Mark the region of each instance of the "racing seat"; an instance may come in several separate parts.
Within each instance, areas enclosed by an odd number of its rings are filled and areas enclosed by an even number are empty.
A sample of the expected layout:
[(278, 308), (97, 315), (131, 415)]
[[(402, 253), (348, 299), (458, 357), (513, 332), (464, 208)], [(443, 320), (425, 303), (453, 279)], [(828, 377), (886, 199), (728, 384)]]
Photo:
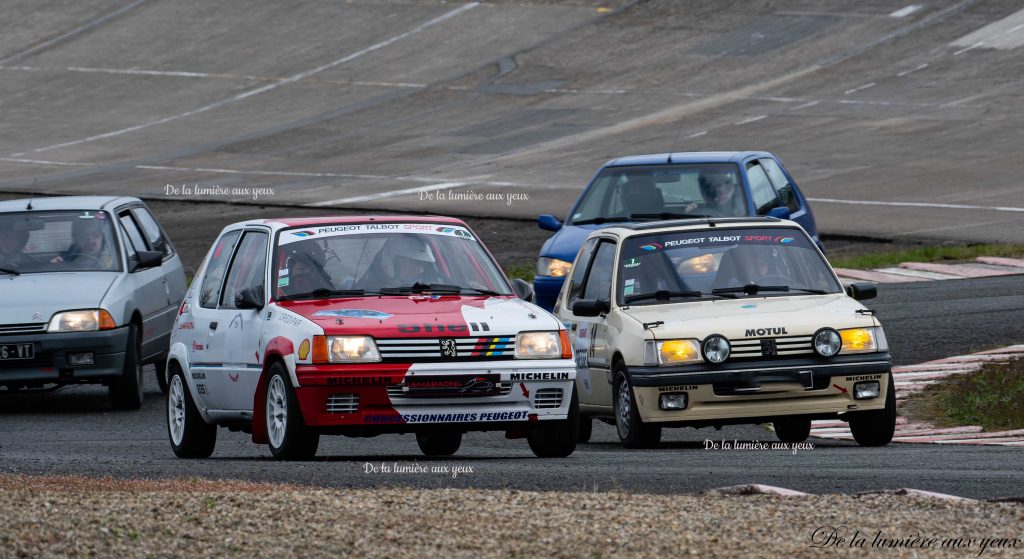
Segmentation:
[(659, 214), (665, 212), (665, 206), (663, 193), (656, 185), (652, 177), (644, 175), (636, 175), (630, 177), (621, 190), (622, 203), (627, 215), (638, 214)]

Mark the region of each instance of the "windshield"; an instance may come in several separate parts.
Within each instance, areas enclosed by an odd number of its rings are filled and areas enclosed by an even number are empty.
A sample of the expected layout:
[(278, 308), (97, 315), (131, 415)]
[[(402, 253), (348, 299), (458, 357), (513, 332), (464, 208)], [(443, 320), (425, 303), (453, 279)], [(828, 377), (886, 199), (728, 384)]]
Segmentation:
[(785, 294), (838, 293), (842, 290), (827, 264), (805, 233), (794, 228), (716, 228), (712, 231), (676, 232), (630, 237), (624, 241), (620, 255), (617, 294), (621, 304), (652, 304), (667, 302), (678, 302), (687, 298), (760, 296)]
[(409, 223), (353, 224), (321, 225), (303, 229), (289, 229), (279, 233), (275, 252), (274, 281), (277, 299), (320, 297), (334, 295), (435, 293), (440, 294), (460, 293), (465, 294), (508, 295), (511, 291), (500, 271), (475, 237), (465, 227), (442, 224)]
[(0, 214), (0, 274), (22, 274), (56, 272), (105, 271), (121, 271), (121, 263), (110, 215), (102, 211), (38, 211)]
[(586, 191), (569, 219), (570, 224), (578, 224), (694, 216), (728, 217), (748, 215), (746, 197), (740, 183), (738, 166), (731, 163), (661, 165), (606, 168)]

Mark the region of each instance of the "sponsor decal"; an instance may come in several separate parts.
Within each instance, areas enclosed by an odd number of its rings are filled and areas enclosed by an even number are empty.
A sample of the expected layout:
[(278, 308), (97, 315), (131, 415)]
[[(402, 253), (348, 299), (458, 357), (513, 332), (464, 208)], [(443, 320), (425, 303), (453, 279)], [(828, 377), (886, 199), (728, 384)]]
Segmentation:
[(341, 309), (337, 310), (316, 311), (312, 316), (349, 318), (365, 318), (370, 319), (385, 320), (393, 316), (392, 314), (374, 310), (366, 309)]
[(278, 315), (278, 321), (287, 324), (295, 326), (299, 326), (303, 323), (301, 319), (292, 315), (282, 313)]
[(196, 385), (196, 389), (198, 394), (204, 395), (208, 393), (205, 384), (197, 383)]
[(195, 329), (195, 325), (193, 321), (187, 321), (183, 322), (178, 323), (178, 330), (193, 330)]
[(875, 374), (873, 375), (867, 375), (857, 376), (845, 377), (845, 381), (850, 382), (862, 381), (873, 380), (880, 380), (882, 376), (881, 374)]
[(325, 380), (327, 385), (347, 386), (373, 385), (392, 384), (392, 377), (384, 376), (344, 376), (342, 377), (329, 377)]
[(307, 230), (303, 231), (297, 231), (290, 233), (293, 235), (297, 237), (304, 238), (312, 236), (316, 234), (314, 231), (310, 231)]
[(523, 373), (510, 373), (510, 380), (515, 381), (526, 381), (549, 380), (570, 380), (570, 374), (567, 372), (527, 372)]
[(241, 313), (237, 313), (232, 319), (229, 325), (229, 329), (237, 329), (244, 330), (244, 321), (242, 317)]
[(843, 393), (848, 393), (848, 389), (837, 384), (833, 384), (833, 387), (837, 389)]
[(640, 248), (647, 251), (652, 251), (657, 250), (663, 248), (662, 244), (656, 242), (648, 244), (642, 245), (641, 244)]
[(452, 236), (469, 240), (475, 240), (473, 236), (466, 228), (459, 226), (424, 223), (366, 223), (364, 224), (344, 224), (323, 226), (308, 230), (292, 231), (290, 235), (281, 238), (279, 244), (283, 245), (301, 241), (314, 236), (319, 237), (370, 233), (407, 232), (415, 232), (434, 235)]
[(470, 355), (475, 357), (484, 356), (500, 356), (507, 355), (514, 352), (514, 348), (515, 338), (511, 336), (507, 337), (479, 338)]
[(79, 219), (94, 219), (96, 216), (92, 214), (92, 213), (88, 211), (84, 211), (81, 215), (78, 216)]
[(698, 389), (698, 385), (678, 385), (674, 386), (667, 386), (659, 387), (659, 392), (674, 392), (693, 391)]
[(480, 395), (492, 395), (500, 393), (500, 375), (492, 374), (482, 375), (438, 376), (408, 377), (405, 380), (404, 395), (409, 396)]
[(623, 263), (623, 267), (629, 269), (638, 267), (642, 264), (639, 259), (634, 257)]
[(770, 327), (768, 328), (746, 329), (745, 333), (745, 337), (757, 337), (775, 335), (783, 335), (788, 334), (786, 327)]
[(467, 326), (464, 324), (425, 324), (421, 325), (415, 324), (399, 324), (397, 327), (398, 331), (404, 333), (436, 332), (440, 333), (442, 332), (463, 333), (467, 332)]
[(304, 339), (301, 343), (299, 347), (298, 353), (299, 359), (304, 360), (308, 357), (310, 350), (310, 342), (308, 339)]
[(786, 244), (791, 243), (794, 239), (791, 237), (787, 237), (779, 236), (774, 239), (775, 242)]
[(229, 373), (227, 376), (228, 376), (229, 380), (234, 383), (238, 382), (238, 381), (240, 377), (240, 373), (237, 373), (233, 375)]
[(191, 376), (193, 380), (205, 380), (206, 376), (204, 372), (193, 372), (192, 371)]
[(193, 352), (197, 352), (202, 351), (206, 349), (204, 345), (195, 340), (193, 340), (191, 345), (191, 349)]
[(524, 411), (506, 412), (462, 413), (434, 413), (391, 415), (381, 415), (373, 414), (364, 416), (364, 423), (373, 424), (430, 423), (445, 423), (491, 421), (519, 421), (527, 419), (528, 412)]

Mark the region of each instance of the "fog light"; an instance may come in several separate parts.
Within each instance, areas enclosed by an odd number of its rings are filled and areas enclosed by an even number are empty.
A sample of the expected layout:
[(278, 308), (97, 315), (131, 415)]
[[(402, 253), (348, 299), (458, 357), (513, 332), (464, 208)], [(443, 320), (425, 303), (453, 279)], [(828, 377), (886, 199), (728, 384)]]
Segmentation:
[(68, 364), (72, 366), (94, 365), (94, 355), (90, 352), (84, 353), (68, 354)]
[(854, 398), (857, 400), (875, 398), (880, 395), (880, 383), (877, 381), (869, 381), (867, 382), (859, 382), (854, 384)]
[(660, 395), (659, 404), (660, 409), (665, 410), (682, 410), (687, 408), (688, 400), (688, 395), (685, 393), (669, 393)]

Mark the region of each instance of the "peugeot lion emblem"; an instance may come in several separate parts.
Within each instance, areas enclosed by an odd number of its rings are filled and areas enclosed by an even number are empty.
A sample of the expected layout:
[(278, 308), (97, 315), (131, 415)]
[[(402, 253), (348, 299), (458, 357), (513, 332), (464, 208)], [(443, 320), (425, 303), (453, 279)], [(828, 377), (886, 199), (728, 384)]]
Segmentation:
[(448, 338), (444, 338), (440, 340), (440, 347), (443, 357), (453, 358), (457, 357), (457, 352), (456, 343), (454, 339)]

